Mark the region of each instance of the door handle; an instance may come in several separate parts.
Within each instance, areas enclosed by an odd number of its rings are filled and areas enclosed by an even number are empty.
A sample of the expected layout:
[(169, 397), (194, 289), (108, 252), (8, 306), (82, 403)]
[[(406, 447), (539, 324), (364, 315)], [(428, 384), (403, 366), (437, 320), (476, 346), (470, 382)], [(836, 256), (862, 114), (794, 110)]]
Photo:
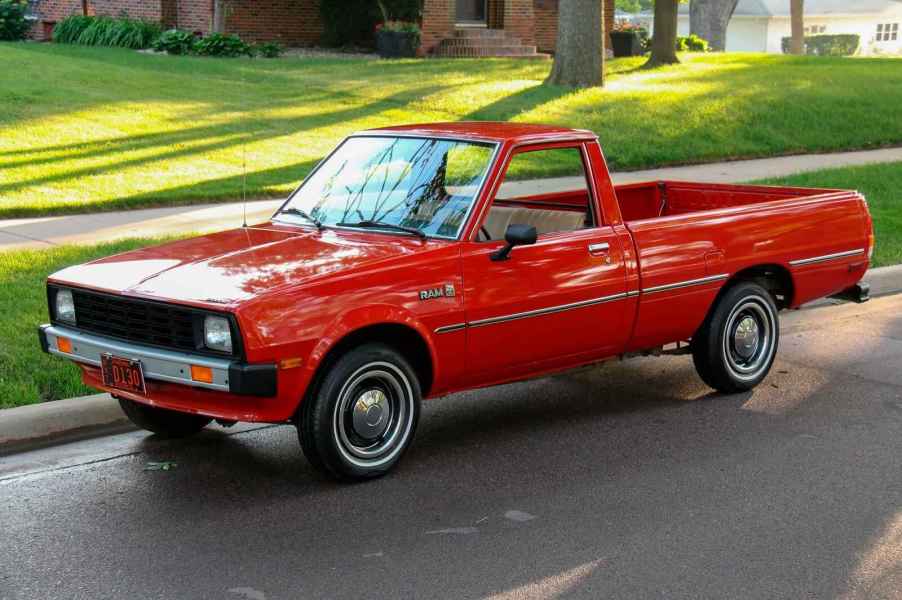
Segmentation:
[(588, 245), (588, 249), (589, 253), (594, 255), (599, 254), (605, 253), (609, 251), (610, 247), (609, 243), (603, 242), (605, 243), (597, 243)]

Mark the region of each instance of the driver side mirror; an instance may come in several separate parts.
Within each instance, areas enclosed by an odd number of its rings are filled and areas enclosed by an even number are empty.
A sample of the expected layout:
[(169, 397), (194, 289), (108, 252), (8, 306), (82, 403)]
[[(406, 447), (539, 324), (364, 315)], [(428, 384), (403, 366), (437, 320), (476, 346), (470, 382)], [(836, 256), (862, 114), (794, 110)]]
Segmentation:
[(503, 261), (508, 259), (511, 252), (515, 246), (536, 244), (537, 238), (537, 231), (534, 226), (515, 224), (508, 225), (505, 236), (506, 245), (497, 251), (492, 253), (490, 257), (492, 261)]

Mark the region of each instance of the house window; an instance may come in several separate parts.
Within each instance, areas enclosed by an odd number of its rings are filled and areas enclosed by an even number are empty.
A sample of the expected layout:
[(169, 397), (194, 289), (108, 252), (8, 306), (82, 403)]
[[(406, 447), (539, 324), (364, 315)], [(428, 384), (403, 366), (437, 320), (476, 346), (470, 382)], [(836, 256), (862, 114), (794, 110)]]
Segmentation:
[(878, 24), (877, 27), (876, 42), (886, 41), (898, 41), (899, 24), (897, 23), (888, 24)]
[(821, 34), (825, 33), (826, 29), (826, 25), (815, 25), (804, 28), (804, 35), (814, 35)]

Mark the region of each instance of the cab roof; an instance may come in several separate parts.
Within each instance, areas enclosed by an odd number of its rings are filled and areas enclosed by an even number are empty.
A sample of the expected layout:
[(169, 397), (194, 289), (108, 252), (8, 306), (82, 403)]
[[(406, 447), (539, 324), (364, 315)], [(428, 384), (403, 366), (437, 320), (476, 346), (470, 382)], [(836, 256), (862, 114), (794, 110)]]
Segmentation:
[(390, 134), (401, 134), (428, 137), (447, 137), (478, 141), (524, 143), (529, 142), (585, 140), (592, 141), (598, 138), (592, 131), (545, 125), (519, 123), (480, 121), (456, 122), (405, 125), (361, 131), (357, 135)]

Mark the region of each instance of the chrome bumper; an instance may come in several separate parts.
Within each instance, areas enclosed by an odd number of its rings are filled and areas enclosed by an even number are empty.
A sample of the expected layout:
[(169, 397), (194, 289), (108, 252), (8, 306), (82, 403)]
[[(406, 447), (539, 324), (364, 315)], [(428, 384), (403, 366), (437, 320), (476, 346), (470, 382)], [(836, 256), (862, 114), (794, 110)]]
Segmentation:
[[(155, 348), (82, 332), (71, 328), (54, 325), (41, 325), (39, 329), (39, 337), (42, 348), (45, 352), (78, 362), (100, 367), (102, 354), (108, 354), (141, 362), (145, 380), (155, 380), (243, 395), (272, 396), (276, 395), (276, 366), (272, 364), (251, 365), (202, 355)], [(194, 381), (191, 376), (191, 365), (211, 368), (213, 383)], [(72, 353), (59, 351), (57, 341), (60, 336), (72, 341)]]

